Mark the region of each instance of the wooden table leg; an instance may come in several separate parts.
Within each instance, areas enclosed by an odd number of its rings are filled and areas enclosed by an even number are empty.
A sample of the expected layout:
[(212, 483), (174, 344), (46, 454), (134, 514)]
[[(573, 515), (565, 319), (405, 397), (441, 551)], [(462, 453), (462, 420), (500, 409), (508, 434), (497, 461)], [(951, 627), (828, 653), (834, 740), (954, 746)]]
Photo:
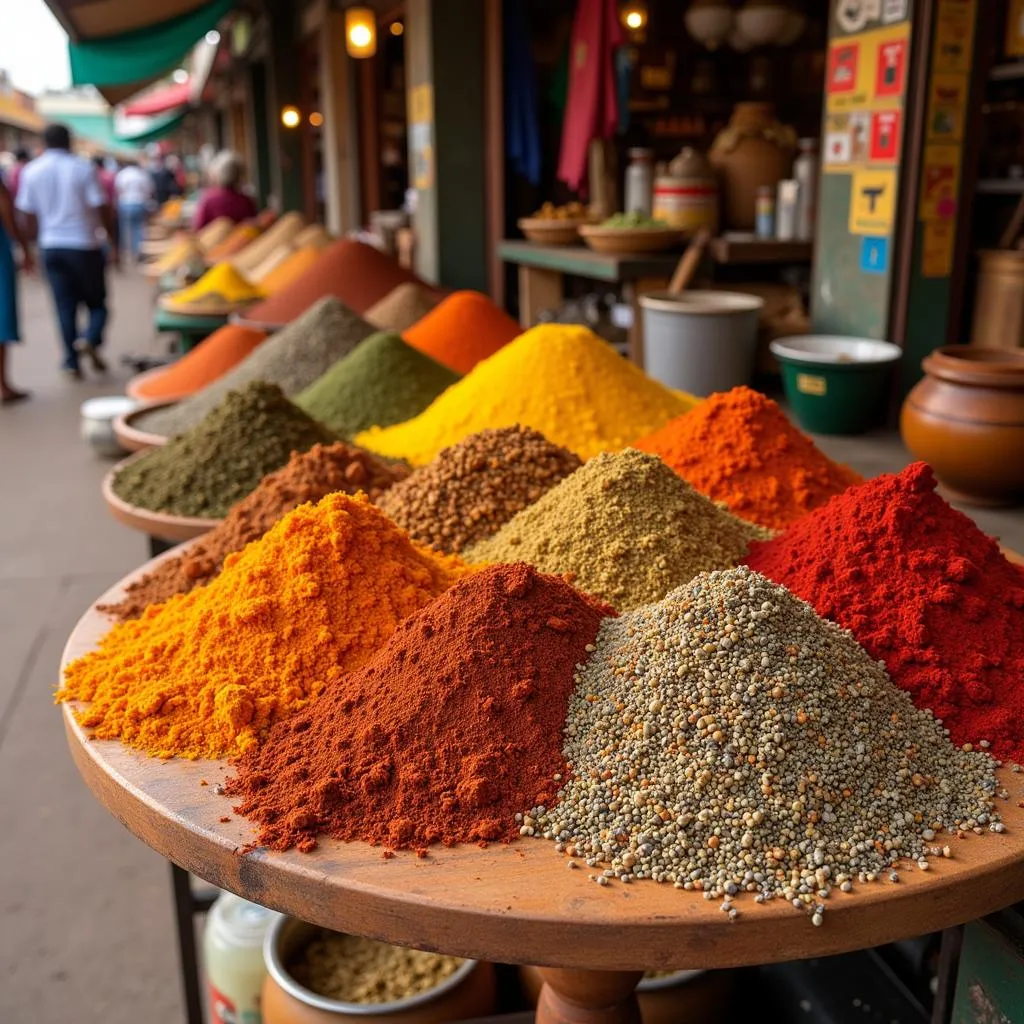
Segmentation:
[(594, 971), (550, 968), (539, 968), (544, 981), (538, 1002), (536, 1014), (537, 1024), (640, 1024), (641, 1018), (635, 991), (643, 972)]
[(642, 369), (644, 366), (644, 350), (642, 324), (642, 310), (639, 304), (640, 295), (658, 291), (664, 291), (668, 289), (669, 277), (652, 277), (623, 282), (623, 297), (633, 312), (633, 325), (629, 332), (628, 343), (629, 359)]
[(519, 293), (519, 317), (521, 326), (528, 329), (537, 323), (540, 312), (546, 309), (556, 309), (561, 305), (564, 295), (563, 274), (559, 271), (521, 265), (518, 269)]

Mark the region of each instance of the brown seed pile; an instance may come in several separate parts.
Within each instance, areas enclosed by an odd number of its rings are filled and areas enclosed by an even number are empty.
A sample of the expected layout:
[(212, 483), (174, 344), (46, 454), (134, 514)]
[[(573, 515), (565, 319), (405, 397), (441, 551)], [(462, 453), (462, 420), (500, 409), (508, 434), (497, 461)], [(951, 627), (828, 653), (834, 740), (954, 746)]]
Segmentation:
[(435, 988), (454, 973), (465, 962), (459, 958), (386, 944), (378, 941), (321, 929), (288, 966), (288, 971), (299, 984), (321, 996), (350, 1003), (375, 1004), (394, 1002)]
[(492, 537), (466, 550), (469, 561), (490, 562), (526, 561), (543, 572), (568, 574), (577, 587), (602, 598), (622, 612), (659, 599), (705, 570), (733, 568), (744, 556), (750, 541), (770, 536), (770, 532), (733, 516), (689, 486), (655, 455), (628, 449), (596, 456), (512, 519)]
[(483, 430), (440, 452), (436, 458), (390, 490), (380, 501), (381, 508), (416, 540), (448, 553), (456, 553), (496, 533), (499, 528), (581, 466), (578, 456), (550, 442), (540, 432), (520, 426)]
[(284, 515), (306, 502), (318, 501), (329, 493), (340, 491), (351, 494), (361, 490), (375, 503), (392, 484), (404, 477), (408, 471), (400, 465), (388, 465), (369, 453), (339, 441), (329, 446), (317, 445), (305, 453), (294, 453), (284, 467), (266, 476), (252, 493), (234, 505), (221, 523), (177, 556), (165, 561), (153, 572), (132, 583), (122, 602), (100, 609), (120, 620), (139, 618), (149, 605), (162, 603), (177, 593), (186, 593), (219, 575), (225, 558), (263, 535)]

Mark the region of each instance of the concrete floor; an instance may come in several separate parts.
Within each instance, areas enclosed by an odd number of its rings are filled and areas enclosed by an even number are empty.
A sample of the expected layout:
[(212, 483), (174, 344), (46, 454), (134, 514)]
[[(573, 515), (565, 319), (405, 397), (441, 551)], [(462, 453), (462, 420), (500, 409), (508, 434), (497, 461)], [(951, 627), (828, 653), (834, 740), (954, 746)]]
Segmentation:
[[(12, 353), (13, 380), (35, 392), (32, 402), (0, 410), (0, 710), (0, 917), (0, 1023), (15, 1024), (178, 1024), (182, 1022), (167, 865), (101, 809), (79, 779), (66, 750), (60, 716), (51, 702), (62, 648), (77, 618), (102, 591), (144, 560), (145, 539), (112, 521), (101, 502), (98, 483), (109, 464), (95, 458), (78, 436), (78, 405), (89, 396), (119, 392), (127, 373), (116, 366), (107, 382), (69, 383), (58, 372), (59, 350), (47, 296), (39, 279), (24, 281), (23, 344)], [(112, 278), (114, 317), (108, 344), (112, 364), (124, 352), (159, 351), (151, 332), (150, 287), (136, 276)], [(881, 434), (858, 439), (818, 439), (829, 453), (867, 475), (898, 469), (910, 461), (895, 435)], [(1024, 552), (1024, 516), (1020, 512), (977, 512), (982, 528)]]

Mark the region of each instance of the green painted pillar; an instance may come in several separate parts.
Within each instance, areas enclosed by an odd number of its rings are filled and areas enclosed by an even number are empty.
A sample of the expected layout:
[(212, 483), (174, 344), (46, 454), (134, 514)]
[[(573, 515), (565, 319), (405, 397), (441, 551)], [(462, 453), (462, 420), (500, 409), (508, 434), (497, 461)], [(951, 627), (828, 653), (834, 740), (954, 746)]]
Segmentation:
[(291, 105), (300, 107), (299, 63), (296, 56), (299, 42), (296, 6), (286, 2), (272, 5), (267, 11), (269, 48), (268, 71), (269, 84), (267, 120), (270, 148), (276, 159), (271, 160), (273, 189), (279, 198), (282, 211), (301, 211), (304, 207), (303, 196), (302, 153), (301, 134), (298, 129), (287, 129), (281, 123), (280, 114), (283, 107)]
[(484, 106), (484, 3), (465, 4), (464, 0), (408, 0), (405, 20), (409, 133), (410, 183), (417, 191), (415, 222), (417, 240), (416, 269), (425, 279), (450, 287), (486, 291), (488, 262), (485, 201)]

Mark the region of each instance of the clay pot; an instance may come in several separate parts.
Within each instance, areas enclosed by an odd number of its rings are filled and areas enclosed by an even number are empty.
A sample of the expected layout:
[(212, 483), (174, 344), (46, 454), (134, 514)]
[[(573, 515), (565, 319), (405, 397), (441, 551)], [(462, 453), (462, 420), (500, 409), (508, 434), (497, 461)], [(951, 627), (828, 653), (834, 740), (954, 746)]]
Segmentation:
[(774, 120), (774, 109), (771, 103), (739, 103), (735, 107), (729, 124), (716, 136), (709, 155), (710, 161), (720, 178), (723, 198), (724, 225), (729, 229), (751, 231), (755, 227), (757, 191), (766, 184), (774, 189), (791, 168), (796, 145), (795, 131)]
[(496, 997), (496, 982), (493, 964), (477, 961), (468, 961), (434, 990), (418, 994), (400, 1002), (380, 1005), (344, 1003), (317, 995), (302, 986), (291, 977), (285, 966), (319, 929), (295, 918), (282, 917), (272, 925), (264, 943), (264, 957), (268, 972), (261, 991), (261, 1010), (264, 1024), (343, 1024), (347, 1021), (362, 1024), (438, 1024), (486, 1016), (493, 1011)]
[(964, 503), (987, 506), (1015, 505), (1024, 500), (1024, 353), (962, 346), (939, 348), (922, 361), (926, 375), (908, 395), (901, 413), (901, 432), (905, 445), (916, 457), (929, 462), (949, 496)]

